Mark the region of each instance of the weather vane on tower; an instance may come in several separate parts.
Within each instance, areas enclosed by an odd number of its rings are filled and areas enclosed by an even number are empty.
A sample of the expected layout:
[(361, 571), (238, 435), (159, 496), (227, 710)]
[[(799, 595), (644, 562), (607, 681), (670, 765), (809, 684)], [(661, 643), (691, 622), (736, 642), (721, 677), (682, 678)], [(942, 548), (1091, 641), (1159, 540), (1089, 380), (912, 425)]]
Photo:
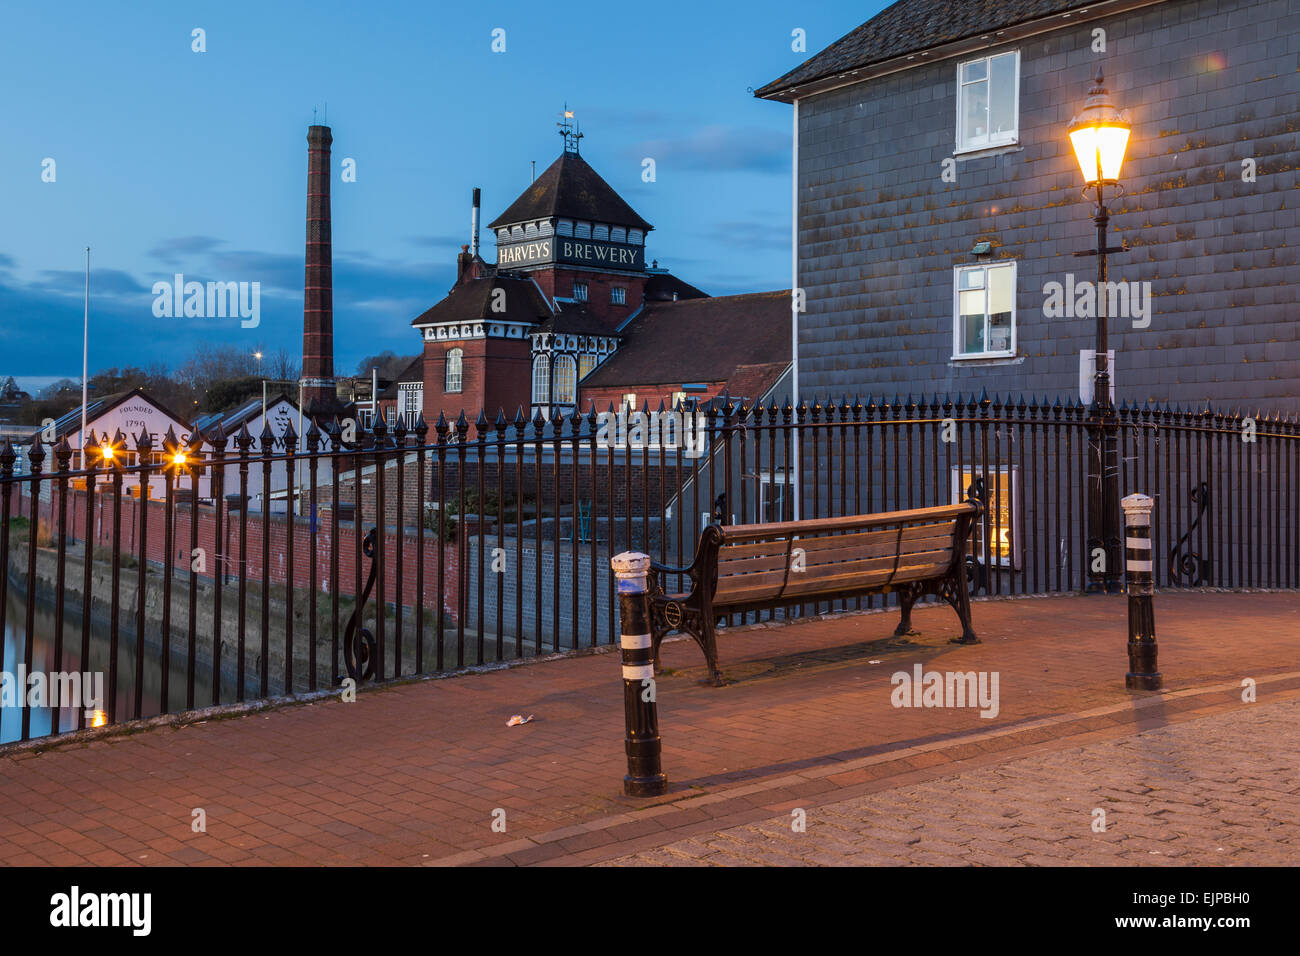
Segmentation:
[(564, 148), (566, 152), (579, 153), (579, 140), (585, 135), (580, 132), (574, 117), (574, 112), (568, 109), (566, 101), (562, 115), (562, 120), (557, 124), (560, 133), (564, 139)]

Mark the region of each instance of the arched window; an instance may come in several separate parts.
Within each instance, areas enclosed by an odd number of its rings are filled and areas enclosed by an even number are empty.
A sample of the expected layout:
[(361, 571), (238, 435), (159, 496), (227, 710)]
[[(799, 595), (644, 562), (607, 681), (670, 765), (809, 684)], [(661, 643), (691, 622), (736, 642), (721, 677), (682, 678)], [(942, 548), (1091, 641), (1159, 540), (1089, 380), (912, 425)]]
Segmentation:
[(462, 348), (453, 348), (446, 353), (445, 392), (450, 393), (462, 391), (463, 352)]
[(532, 400), (533, 404), (550, 405), (550, 372), (549, 357), (545, 355), (538, 355), (533, 361), (533, 375)]
[(560, 356), (556, 358), (554, 371), (555, 385), (554, 391), (556, 404), (574, 404), (576, 400), (576, 364), (574, 358), (570, 356)]

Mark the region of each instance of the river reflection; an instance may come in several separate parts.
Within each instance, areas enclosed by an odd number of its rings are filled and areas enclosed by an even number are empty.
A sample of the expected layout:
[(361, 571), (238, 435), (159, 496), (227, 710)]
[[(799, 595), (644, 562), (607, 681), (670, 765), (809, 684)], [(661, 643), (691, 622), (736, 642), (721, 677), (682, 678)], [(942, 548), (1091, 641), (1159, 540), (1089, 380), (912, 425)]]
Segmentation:
[[(55, 629), (53, 609), (39, 605), (35, 607), (31, 671), (102, 672), (105, 696), (108, 692), (110, 645), (108, 624), (95, 621), (91, 629), (88, 666), (81, 661), (82, 633), (79, 616), (65, 614), (62, 662), (54, 661)], [(24, 690), (17, 685), (18, 670), (25, 653), (25, 604), (11, 592), (7, 604), (4, 638), (3, 668), (15, 690), (15, 704), (0, 706), (0, 744), (21, 739), (24, 708), (17, 704), (24, 700)], [(106, 720), (86, 713), (84, 724), (77, 722), (84, 707), (48, 707), (30, 708), (28, 736), (35, 737), (72, 730)], [(134, 717), (135, 669), (135, 642), (124, 626), (119, 635), (116, 707), (118, 720)], [(146, 646), (142, 695), (142, 717), (162, 713), (160, 654)], [(168, 693), (170, 710), (184, 709), (187, 676), (184, 649), (173, 644)], [(205, 674), (196, 674), (195, 700), (198, 707), (211, 702), (211, 683)], [(125, 626), (131, 612), (124, 611), (121, 619)], [(56, 710), (58, 717), (57, 732), (54, 726)]]

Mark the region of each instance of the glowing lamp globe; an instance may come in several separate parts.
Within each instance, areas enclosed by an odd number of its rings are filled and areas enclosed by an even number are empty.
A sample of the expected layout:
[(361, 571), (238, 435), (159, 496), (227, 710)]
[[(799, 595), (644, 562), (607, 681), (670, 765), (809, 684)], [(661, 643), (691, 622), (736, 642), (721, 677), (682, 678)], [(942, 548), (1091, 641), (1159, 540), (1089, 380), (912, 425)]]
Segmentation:
[(1104, 86), (1102, 72), (1099, 68), (1092, 88), (1082, 110), (1071, 122), (1068, 131), (1075, 154), (1085, 182), (1090, 183), (1106, 182), (1111, 183), (1118, 181), (1130, 136), (1131, 126), (1126, 113), (1116, 108)]

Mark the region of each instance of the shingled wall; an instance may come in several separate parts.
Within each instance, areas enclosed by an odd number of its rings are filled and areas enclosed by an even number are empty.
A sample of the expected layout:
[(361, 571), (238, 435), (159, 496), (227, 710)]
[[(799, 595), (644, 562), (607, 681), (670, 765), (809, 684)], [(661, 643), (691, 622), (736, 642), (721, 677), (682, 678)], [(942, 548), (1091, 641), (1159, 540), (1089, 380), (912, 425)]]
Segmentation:
[[(1111, 279), (1152, 282), (1152, 324), (1140, 331), (1124, 320), (1111, 325), (1118, 399), (1300, 411), (1300, 286), (1297, 164), (1300, 160), (1300, 8), (1291, 0), (1172, 0), (1125, 14), (1081, 22), (986, 52), (1020, 48), (1020, 143), (1011, 149), (957, 159), (955, 184), (941, 181), (942, 161), (954, 153), (957, 58), (928, 64), (799, 101), (799, 284), (807, 293), (807, 311), (800, 319), (800, 390), (803, 395), (959, 392), (1078, 394), (1079, 350), (1094, 347), (1093, 320), (1043, 318), (1045, 282), (1094, 278), (1095, 261), (1070, 256), (1095, 244), (1090, 205), (1080, 198), (1081, 177), (1064, 131), (1082, 105), (1099, 62), (1115, 102), (1130, 113), (1134, 132), (1122, 176), (1128, 194), (1112, 204), (1111, 246), (1126, 238), (1132, 251), (1111, 257)], [(976, 263), (970, 251), (982, 239), (992, 243), (992, 260), (1017, 259), (1018, 357), (998, 361), (952, 361), (953, 266)], [(1106, 29), (1107, 53), (1090, 49), (1096, 26)], [(1242, 182), (1242, 160), (1257, 161), (1257, 182)]]

